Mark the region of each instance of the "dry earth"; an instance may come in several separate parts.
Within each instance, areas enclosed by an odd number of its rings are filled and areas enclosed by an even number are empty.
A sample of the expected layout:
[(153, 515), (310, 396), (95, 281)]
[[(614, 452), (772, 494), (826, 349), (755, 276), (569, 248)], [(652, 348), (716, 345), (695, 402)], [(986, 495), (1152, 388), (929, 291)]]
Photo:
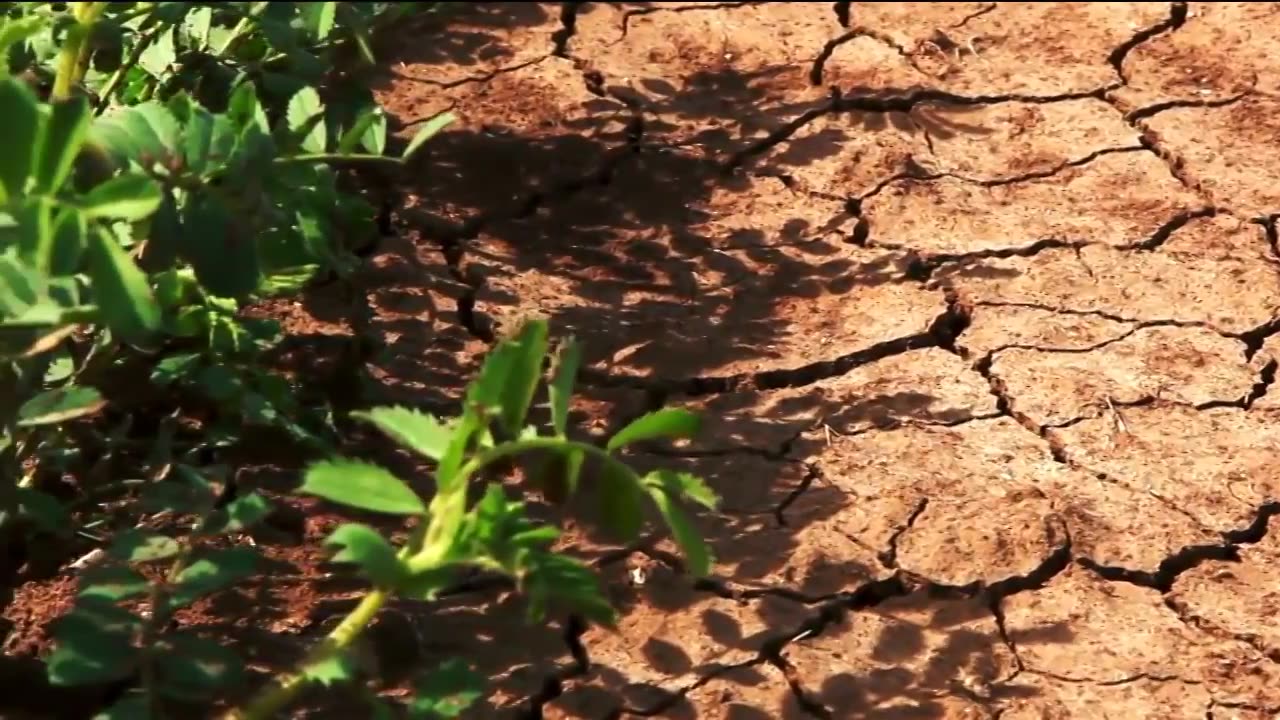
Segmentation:
[[(410, 667), (455, 653), (476, 659), (495, 689), (468, 717), (602, 720), (640, 716), (686, 720), (1138, 718), (1256, 720), (1280, 713), (1280, 530), (1268, 528), (1280, 509), (1280, 391), (1270, 392), (1280, 355), (1280, 3), (472, 3), (442, 36), (430, 25), (407, 28), (378, 91), (406, 132), (446, 107), (461, 120), (431, 143), (397, 214), (398, 233), (371, 262), (369, 329), (386, 345), (369, 363), (369, 402), (402, 402), (446, 412), (491, 340), (534, 312), (585, 341), (590, 367), (578, 418), (581, 433), (600, 434), (662, 402), (703, 410), (708, 428), (691, 444), (647, 448), (635, 463), (677, 465), (703, 475), (725, 497), (721, 510), (698, 518), (718, 554), (713, 579), (692, 583), (664, 536), (618, 548), (570, 520), (566, 548), (596, 562), (622, 615), (616, 631), (559, 618), (543, 627), (523, 626), (519, 601), (481, 583), (435, 607), (400, 606), (382, 618), (371, 641), (393, 694)], [(341, 520), (331, 509), (303, 503), (309, 547), (268, 546), (295, 570), (261, 580), (244, 640), (264, 665), (322, 631), (345, 596), (327, 585), (314, 542)], [(350, 331), (317, 300), (276, 310), (311, 347)], [(58, 577), (18, 590), (49, 595), (70, 581)], [(212, 607), (190, 622), (229, 622)]]

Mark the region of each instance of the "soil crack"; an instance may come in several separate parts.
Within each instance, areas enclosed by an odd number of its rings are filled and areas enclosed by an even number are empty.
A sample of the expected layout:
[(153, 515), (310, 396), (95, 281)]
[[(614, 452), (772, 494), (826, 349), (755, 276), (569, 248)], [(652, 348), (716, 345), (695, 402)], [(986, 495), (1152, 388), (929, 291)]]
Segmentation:
[(1169, 7), (1169, 16), (1160, 22), (1136, 32), (1131, 38), (1114, 49), (1108, 57), (1108, 61), (1113, 67), (1122, 81), (1127, 83), (1128, 79), (1123, 69), (1124, 62), (1129, 52), (1146, 41), (1161, 34), (1178, 29), (1186, 22), (1188, 15), (1188, 7), (1186, 2), (1172, 2)]

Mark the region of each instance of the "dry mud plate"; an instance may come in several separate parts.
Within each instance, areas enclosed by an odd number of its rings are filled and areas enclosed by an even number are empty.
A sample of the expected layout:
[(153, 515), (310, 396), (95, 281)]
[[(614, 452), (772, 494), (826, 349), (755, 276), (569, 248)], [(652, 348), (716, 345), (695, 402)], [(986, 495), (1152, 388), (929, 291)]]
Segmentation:
[[(665, 536), (620, 548), (557, 506), (539, 511), (567, 527), (565, 549), (595, 562), (622, 617), (616, 630), (584, 625), (569, 616), (529, 628), (517, 598), (483, 581), (434, 606), (404, 605), (384, 614), (369, 641), (393, 695), (412, 667), (457, 654), (474, 659), (492, 686), (468, 718), (738, 720), (987, 718), (1264, 719), (1280, 714), (1280, 389), (1272, 390), (1280, 354), (1280, 3), (748, 3), (468, 3), (451, 14), (447, 32), (429, 23), (404, 28), (375, 87), (405, 132), (447, 107), (461, 119), (429, 144), (399, 199), (397, 229), (368, 268), (369, 328), (384, 346), (365, 366), (366, 402), (399, 402), (448, 413), (489, 344), (533, 313), (586, 343), (586, 387), (576, 407), (577, 433), (597, 436), (662, 403), (694, 407), (707, 418), (705, 433), (690, 444), (648, 447), (630, 459), (641, 466), (676, 466), (703, 475), (725, 501), (696, 520), (717, 554), (713, 578), (692, 582)], [(234, 603), (205, 609), (183, 622), (238, 626), (259, 667), (285, 661), (324, 630), (352, 596), (330, 586), (315, 543), (341, 519), (330, 508), (305, 504), (305, 546), (270, 545), (269, 553), (291, 566)], [(278, 312), (307, 344), (345, 333), (309, 303)], [(14, 610), (10, 652), (32, 652), (45, 641), (35, 629), (50, 610)], [(21, 587), (19, 597), (70, 598), (67, 579)], [(317, 699), (311, 712), (360, 714)]]

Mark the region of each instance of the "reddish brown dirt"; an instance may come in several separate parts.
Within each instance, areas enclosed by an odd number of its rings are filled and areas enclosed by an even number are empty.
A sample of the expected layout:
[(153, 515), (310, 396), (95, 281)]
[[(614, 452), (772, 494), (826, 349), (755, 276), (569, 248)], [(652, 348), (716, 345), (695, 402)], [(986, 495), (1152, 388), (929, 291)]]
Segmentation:
[[(1271, 391), (1280, 355), (1280, 183), (1280, 5), (1269, 3), (472, 3), (453, 12), (447, 35), (432, 23), (406, 28), (376, 89), (408, 135), (427, 116), (451, 107), (461, 120), (427, 145), (399, 210), (397, 232), (368, 263), (368, 332), (383, 348), (358, 362), (362, 403), (397, 402), (448, 412), (490, 342), (532, 313), (585, 341), (588, 365), (575, 431), (597, 437), (660, 402), (705, 412), (706, 432), (691, 442), (651, 446), (631, 458), (641, 466), (674, 465), (703, 475), (725, 501), (696, 519), (718, 556), (711, 580), (692, 582), (662, 534), (622, 549), (531, 493), (536, 514), (566, 524), (565, 549), (595, 562), (621, 615), (618, 628), (580, 627), (566, 616), (529, 628), (516, 598), (482, 584), (435, 606), (404, 604), (386, 612), (364, 647), (388, 695), (402, 694), (408, 672), (454, 654), (472, 658), (493, 687), (468, 718), (587, 720), (640, 716), (688, 720), (1002, 718), (1265, 718), (1280, 714), (1280, 633), (1274, 630), (1280, 539), (1280, 391)], [(324, 564), (316, 543), (344, 518), (320, 503), (293, 503), (304, 518), (292, 544), (262, 543), (285, 566), (183, 619), (240, 640), (259, 668), (279, 667), (332, 623), (355, 589)], [(331, 339), (352, 333), (332, 297), (264, 310), (288, 320), (301, 367), (345, 378)], [(46, 647), (41, 625), (65, 610), (69, 580), (61, 574), (24, 584), (4, 616), (15, 625), (5, 649), (30, 654)], [(316, 695), (299, 717), (362, 715), (354, 699)], [(289, 486), (280, 472), (244, 476), (275, 492)], [(425, 470), (383, 451), (402, 473)]]

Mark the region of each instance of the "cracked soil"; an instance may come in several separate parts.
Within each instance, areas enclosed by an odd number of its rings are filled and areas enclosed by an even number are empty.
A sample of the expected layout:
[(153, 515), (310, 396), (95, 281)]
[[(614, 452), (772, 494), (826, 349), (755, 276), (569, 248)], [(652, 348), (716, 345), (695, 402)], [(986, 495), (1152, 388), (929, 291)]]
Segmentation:
[[(386, 693), (403, 694), (411, 670), (455, 654), (475, 660), (492, 690), (467, 718), (603, 720), (641, 716), (681, 720), (1158, 718), (1172, 720), (1280, 718), (1280, 496), (1280, 262), (1276, 241), (1280, 202), (1280, 3), (459, 3), (445, 32), (428, 22), (403, 30), (374, 86), (404, 132), (447, 107), (461, 120), (430, 142), (396, 194), (395, 227), (363, 273), (367, 310), (355, 328), (326, 309), (325, 289), (298, 305), (262, 309), (286, 321), (309, 373), (343, 379), (339, 339), (365, 333), (379, 348), (356, 361), (362, 403), (397, 402), (448, 414), (488, 345), (531, 313), (585, 342), (587, 368), (574, 431), (594, 438), (663, 403), (702, 411), (707, 428), (695, 441), (639, 449), (630, 460), (700, 473), (725, 501), (696, 520), (718, 557), (711, 579), (690, 581), (665, 536), (622, 548), (596, 529), (578, 506), (560, 507), (511, 478), (541, 516), (566, 526), (564, 549), (595, 563), (622, 618), (614, 630), (566, 617), (530, 628), (510, 587), (481, 578), (435, 606), (402, 605), (385, 612), (365, 645)], [(302, 518), (295, 543), (259, 543), (284, 568), (182, 619), (237, 639), (261, 670), (285, 664), (355, 597), (314, 548), (343, 517), (319, 503), (289, 499)], [(60, 575), (18, 587), (7, 651), (34, 654), (46, 644), (38, 626), (70, 603), (70, 580)], [(358, 717), (359, 698), (317, 693), (298, 717)], [(288, 486), (278, 462), (242, 467), (241, 482), (271, 491)], [(403, 473), (423, 471), (390, 454)]]

